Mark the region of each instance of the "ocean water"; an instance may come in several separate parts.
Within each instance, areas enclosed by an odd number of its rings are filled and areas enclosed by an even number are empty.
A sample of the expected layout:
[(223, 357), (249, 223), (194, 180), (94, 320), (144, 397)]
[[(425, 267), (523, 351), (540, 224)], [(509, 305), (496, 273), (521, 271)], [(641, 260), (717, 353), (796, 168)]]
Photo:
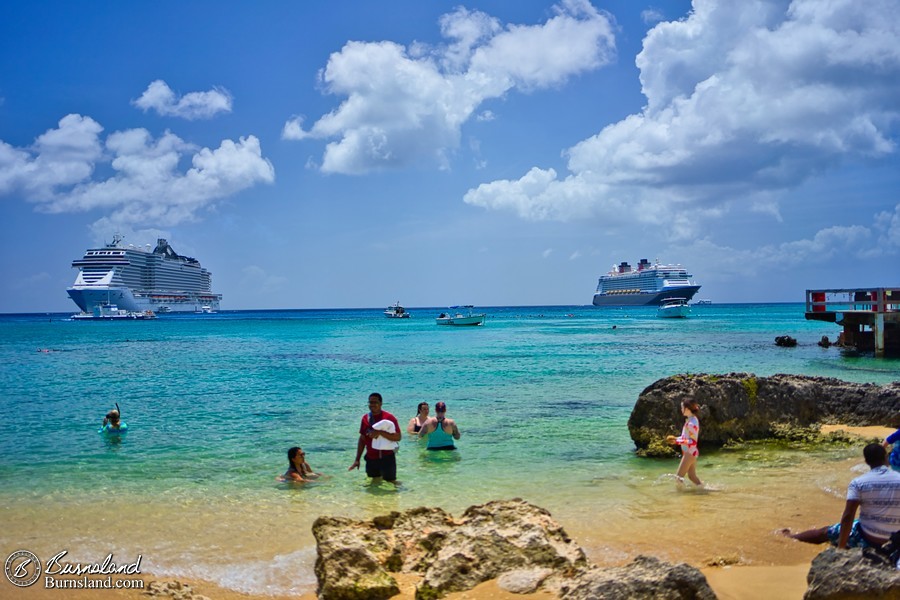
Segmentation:
[[(671, 494), (675, 462), (635, 458), (625, 422), (640, 391), (657, 379), (679, 373), (796, 373), (883, 384), (900, 378), (900, 362), (817, 347), (821, 336), (837, 337), (836, 325), (804, 321), (802, 304), (695, 306), (689, 320), (657, 319), (653, 308), (535, 307), (490, 307), (485, 327), (439, 328), (433, 321), (440, 309), (411, 309), (413, 319), (385, 319), (381, 309), (224, 312), (206, 315), (166, 315), (149, 322), (74, 322), (61, 315), (0, 315), (0, 550), (28, 549), (50, 555), (67, 548), (72, 559), (100, 560), (112, 551), (123, 561), (142, 553), (144, 569), (157, 574), (191, 576), (252, 593), (293, 593), (313, 590), (315, 549), (309, 526), (319, 514), (363, 517), (423, 505), (436, 505), (456, 513), (471, 504), (521, 496), (552, 511), (592, 556), (616, 562), (643, 548), (680, 502), (705, 507), (709, 495)], [(421, 401), (444, 401), (463, 433), (457, 453), (426, 453), (415, 440), (403, 439), (398, 456), (400, 487), (368, 485), (363, 471), (347, 472), (354, 457), (359, 423), (371, 391), (384, 394), (384, 407), (405, 426)], [(790, 496), (791, 478), (811, 461), (842, 464), (859, 452), (837, 449), (801, 457), (776, 448), (759, 447), (745, 452), (715, 452), (702, 455), (699, 474), (711, 481), (718, 523), (736, 523), (759, 491), (760, 480)], [(328, 477), (304, 487), (274, 481), (286, 469), (286, 449), (302, 445), (312, 466)], [(131, 431), (119, 441), (105, 439), (96, 433), (103, 416), (117, 402)], [(814, 482), (825, 504), (841, 497), (847, 474), (839, 470)], [(798, 348), (774, 347), (775, 335), (797, 337)], [(737, 541), (723, 540), (722, 548), (740, 547)]]

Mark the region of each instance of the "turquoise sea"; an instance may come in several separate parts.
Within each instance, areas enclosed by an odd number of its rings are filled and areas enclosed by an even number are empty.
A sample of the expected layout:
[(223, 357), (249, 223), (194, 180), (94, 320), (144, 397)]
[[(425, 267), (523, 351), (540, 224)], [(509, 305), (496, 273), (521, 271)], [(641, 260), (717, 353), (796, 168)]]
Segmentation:
[[(652, 529), (666, 516), (676, 462), (635, 458), (625, 422), (640, 391), (659, 378), (678, 373), (796, 373), (883, 384), (900, 379), (900, 361), (855, 355), (815, 345), (824, 334), (835, 340), (838, 326), (804, 320), (802, 304), (694, 306), (691, 319), (657, 319), (653, 308), (603, 308), (567, 306), (489, 308), (485, 327), (441, 328), (433, 322), (440, 309), (411, 309), (413, 319), (385, 319), (381, 309), (271, 311), (228, 311), (215, 314), (164, 315), (152, 322), (73, 322), (64, 315), (0, 315), (0, 551), (22, 548), (49, 555), (66, 548), (73, 559), (100, 560), (112, 551), (124, 562), (142, 553), (144, 569), (160, 575), (192, 576), (253, 593), (305, 592), (314, 588), (312, 521), (321, 514), (361, 517), (422, 505), (438, 505), (456, 513), (467, 506), (499, 498), (523, 497), (549, 509), (590, 553), (615, 562), (642, 548), (647, 532), (633, 534), (636, 522)], [(354, 457), (359, 422), (371, 391), (384, 394), (384, 407), (405, 426), (420, 401), (444, 401), (463, 434), (457, 453), (425, 453), (414, 440), (403, 439), (398, 457), (399, 488), (368, 485), (363, 472), (347, 472)], [(760, 480), (801, 467), (800, 459), (775, 448), (743, 453), (714, 452), (701, 455), (700, 474), (713, 482), (714, 495), (682, 494), (674, 502), (715, 503), (727, 522), (752, 500)], [(329, 477), (308, 487), (279, 483), (274, 478), (286, 469), (286, 449), (302, 445), (311, 465)], [(117, 402), (131, 432), (113, 442), (96, 433), (103, 416)], [(845, 473), (815, 483), (825, 496), (842, 494)], [(846, 461), (856, 450), (833, 450), (814, 461)], [(799, 339), (798, 348), (777, 348), (773, 342), (782, 333)]]

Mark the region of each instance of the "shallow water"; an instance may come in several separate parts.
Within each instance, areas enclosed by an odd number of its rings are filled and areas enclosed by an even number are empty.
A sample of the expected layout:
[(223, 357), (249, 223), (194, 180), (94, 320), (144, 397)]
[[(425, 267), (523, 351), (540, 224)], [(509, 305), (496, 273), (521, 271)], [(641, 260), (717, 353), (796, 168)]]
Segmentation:
[[(280, 593), (312, 589), (315, 551), (309, 525), (321, 513), (361, 517), (422, 505), (438, 505), (455, 513), (472, 504), (520, 496), (549, 509), (596, 561), (614, 564), (642, 551), (692, 561), (733, 552), (749, 561), (763, 561), (773, 553), (798, 551), (770, 535), (780, 518), (811, 527), (821, 513), (836, 521), (858, 449), (810, 453), (755, 446), (737, 451), (702, 453), (698, 470), (711, 489), (678, 491), (670, 476), (677, 463), (635, 458), (625, 422), (640, 391), (658, 378), (682, 372), (800, 373), (882, 384), (900, 378), (900, 361), (851, 356), (815, 345), (822, 335), (837, 336), (837, 326), (805, 321), (801, 305), (700, 305), (689, 320), (657, 320), (653, 308), (533, 307), (490, 308), (484, 328), (438, 328), (432, 319), (440, 310), (413, 310), (412, 320), (388, 320), (378, 310), (227, 312), (211, 315), (167, 315), (150, 323), (67, 322), (62, 315), (0, 316), (0, 506), (0, 550), (26, 547), (40, 554), (68, 549), (73, 559), (98, 560), (113, 552), (124, 559), (142, 553), (146, 571), (206, 579), (242, 591)], [(363, 472), (346, 472), (354, 456), (358, 426), (370, 390), (385, 394), (385, 406), (404, 426), (420, 401), (445, 401), (463, 433), (458, 453), (429, 453), (405, 438), (397, 459), (402, 487), (367, 486)], [(330, 477), (308, 487), (277, 483), (290, 445), (302, 445), (312, 466)], [(98, 436), (99, 420), (118, 401), (131, 432), (116, 443)], [(801, 344), (792, 350), (773, 346), (775, 335), (794, 335)], [(775, 515), (754, 509), (765, 504)]]

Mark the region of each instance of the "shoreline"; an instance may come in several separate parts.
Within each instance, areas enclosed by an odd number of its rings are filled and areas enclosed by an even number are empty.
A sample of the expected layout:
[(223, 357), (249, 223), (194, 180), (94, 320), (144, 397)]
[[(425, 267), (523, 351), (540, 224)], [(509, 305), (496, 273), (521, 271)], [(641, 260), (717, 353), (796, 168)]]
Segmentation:
[[(843, 508), (847, 482), (860, 473), (860, 457), (809, 460), (791, 450), (770, 466), (754, 467), (759, 483), (741, 486), (724, 478), (738, 462), (723, 471), (716, 471), (715, 463), (724, 459), (711, 453), (699, 470), (713, 481), (714, 490), (676, 489), (668, 473), (639, 481), (599, 479), (603, 492), (591, 508), (595, 514), (567, 513), (564, 518), (550, 510), (576, 543), (583, 548), (590, 562), (602, 567), (626, 564), (639, 554), (648, 554), (672, 563), (685, 562), (700, 569), (719, 598), (737, 600), (765, 597), (801, 599), (806, 589), (806, 576), (812, 559), (827, 547), (805, 544), (775, 534), (782, 526), (797, 529), (836, 523)], [(149, 597), (145, 593), (151, 581), (179, 581), (191, 585), (195, 594), (226, 600), (315, 600), (314, 586), (298, 585), (299, 592), (245, 593), (205, 579), (195, 571), (190, 576), (157, 575), (149, 564), (140, 577), (145, 583), (144, 590), (103, 590), (102, 597), (135, 600)], [(448, 595), (450, 600), (513, 600), (514, 596), (489, 581), (472, 590)], [(43, 588), (41, 581), (28, 588), (14, 588), (4, 577), (0, 597), (15, 593), (17, 597), (51, 600), (60, 597), (61, 590)], [(822, 426), (823, 433), (841, 429), (862, 439), (884, 437), (893, 431), (887, 427)], [(651, 496), (648, 502), (629, 501), (627, 495), (616, 500), (614, 496), (617, 488), (640, 486), (643, 496)], [(397, 600), (413, 600), (416, 576), (400, 574), (401, 593)], [(64, 590), (65, 596), (77, 600), (97, 597), (97, 590)], [(271, 547), (273, 540), (263, 537), (252, 540), (232, 539), (233, 544), (257, 544), (263, 549)], [(15, 535), (17, 546), (28, 547), (29, 536)], [(191, 534), (183, 530), (173, 544), (185, 544)], [(550, 600), (553, 596), (540, 592), (529, 595), (535, 600)], [(240, 560), (230, 568), (240, 576)], [(745, 460), (762, 460), (750, 451)], [(684, 542), (686, 528), (691, 528), (687, 537), (695, 537)], [(309, 532), (297, 530), (298, 536), (307, 537)], [(173, 538), (181, 531), (176, 528), (171, 531)]]

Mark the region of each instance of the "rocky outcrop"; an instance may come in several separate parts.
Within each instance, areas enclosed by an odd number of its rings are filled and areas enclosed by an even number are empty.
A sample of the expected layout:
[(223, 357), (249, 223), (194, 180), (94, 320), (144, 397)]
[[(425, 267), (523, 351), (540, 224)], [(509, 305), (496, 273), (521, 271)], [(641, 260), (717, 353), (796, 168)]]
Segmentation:
[(679, 404), (685, 400), (694, 400), (700, 403), (700, 445), (723, 445), (732, 441), (777, 437), (782, 426), (807, 427), (823, 423), (837, 423), (862, 426), (869, 425), (900, 427), (900, 382), (883, 385), (852, 383), (832, 378), (780, 374), (769, 377), (760, 377), (745, 373), (733, 373), (725, 375), (677, 375), (659, 380), (648, 387), (640, 394), (628, 422), (630, 434), (639, 450), (665, 449), (664, 437), (679, 433), (684, 421)]
[(853, 599), (884, 600), (900, 600), (900, 572), (891, 565), (875, 562), (866, 558), (860, 550), (840, 550), (829, 548), (817, 556), (813, 561), (807, 577), (808, 587), (803, 600), (849, 600)]
[[(422, 576), (415, 593), (418, 600), (432, 600), (448, 593), (468, 590), (485, 581), (498, 578), (502, 588), (519, 593), (529, 593), (541, 588), (549, 589), (565, 598), (618, 598), (650, 596), (661, 598), (714, 598), (701, 572), (687, 565), (671, 565), (648, 557), (639, 557), (632, 566), (603, 570), (589, 566), (583, 552), (546, 510), (518, 499), (471, 506), (457, 519), (440, 509), (418, 508), (362, 521), (322, 516), (312, 525), (318, 552), (315, 570), (318, 581), (318, 595), (321, 600), (375, 600), (387, 598), (400, 592), (392, 573), (404, 572)], [(679, 596), (669, 594), (680, 585), (698, 592)], [(598, 594), (601, 588), (609, 589), (613, 595)]]
[(564, 584), (559, 593), (562, 600), (628, 600), (638, 598), (653, 598), (657, 600), (682, 600), (686, 599), (707, 600), (715, 600), (716, 596), (702, 573), (697, 569), (686, 564), (673, 565), (650, 556), (638, 556), (632, 563), (623, 567), (603, 569), (593, 569), (569, 583)]

